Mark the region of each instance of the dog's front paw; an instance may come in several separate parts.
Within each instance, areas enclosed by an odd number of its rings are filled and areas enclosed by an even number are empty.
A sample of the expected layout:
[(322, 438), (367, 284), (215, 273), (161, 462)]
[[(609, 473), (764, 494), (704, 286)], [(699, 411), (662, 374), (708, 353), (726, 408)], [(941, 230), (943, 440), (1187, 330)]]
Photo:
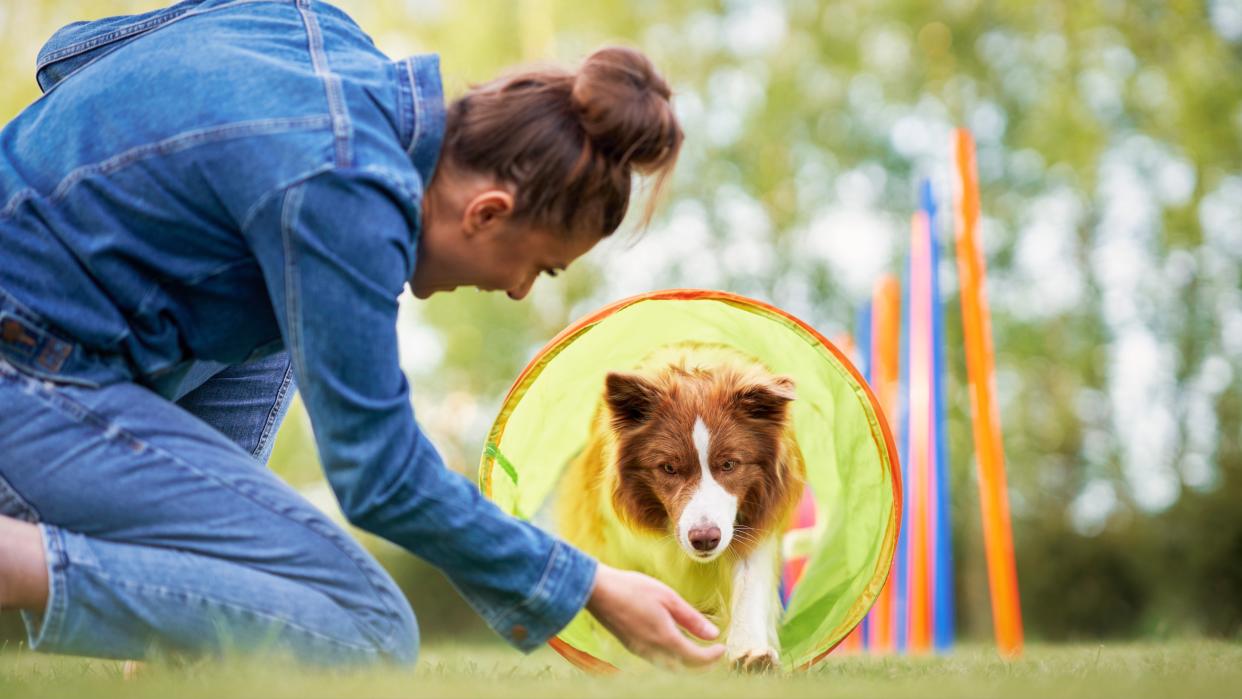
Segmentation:
[(733, 649), (729, 653), (730, 664), (735, 671), (758, 674), (778, 671), (780, 667), (778, 651), (770, 648), (762, 649)]

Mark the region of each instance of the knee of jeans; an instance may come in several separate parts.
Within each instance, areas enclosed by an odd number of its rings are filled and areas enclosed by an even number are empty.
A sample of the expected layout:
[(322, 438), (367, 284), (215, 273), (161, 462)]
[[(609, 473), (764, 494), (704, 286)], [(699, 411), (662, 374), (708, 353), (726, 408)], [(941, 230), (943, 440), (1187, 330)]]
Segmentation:
[(384, 642), (380, 644), (380, 652), (388, 662), (402, 665), (414, 665), (419, 659), (419, 621), (414, 615), (414, 610), (397, 589), (395, 602), (387, 605), (388, 627)]
[(359, 624), (371, 631), (370, 635), (381, 656), (389, 662), (405, 665), (414, 665), (417, 659), (420, 645), (420, 632), (415, 614), (404, 594), (392, 579), (385, 574), (374, 598), (374, 605), (364, 613), (355, 613)]
[(394, 663), (412, 666), (416, 663), (420, 647), (420, 632), (415, 614), (410, 606), (402, 596), (398, 618), (394, 619), (393, 629), (386, 655)]

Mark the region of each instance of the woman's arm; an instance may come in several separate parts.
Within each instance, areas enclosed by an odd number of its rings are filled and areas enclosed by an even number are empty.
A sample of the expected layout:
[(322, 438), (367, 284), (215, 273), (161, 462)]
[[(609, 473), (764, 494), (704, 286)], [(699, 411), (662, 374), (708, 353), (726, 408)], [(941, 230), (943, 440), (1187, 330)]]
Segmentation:
[(383, 178), (364, 171), (330, 170), (290, 187), (266, 203), (245, 232), (260, 263), (312, 426), (325, 473), (348, 521), (410, 550), (443, 569), (487, 622), (513, 644), (528, 651), (567, 623), (586, 601), (595, 573), (595, 561), (527, 524), (513, 520), (481, 496), (473, 484), (445, 467), (439, 454), (415, 422), (407, 382), (399, 366), (396, 330), (397, 299), (412, 268), (418, 191), (402, 192)]
[(596, 561), (569, 545), (501, 511), (463, 477), (445, 467), (438, 452), (417, 425), (410, 405), (408, 384), (399, 366), (396, 331), (397, 297), (412, 272), (418, 220), (417, 182), (402, 189), (372, 172), (331, 170), (290, 187), (264, 203), (245, 232), (258, 258), (312, 424), (325, 472), (347, 518), (356, 525), (398, 544), (441, 568), (486, 621), (511, 643), (524, 650), (536, 648), (567, 624), (591, 598), (600, 618), (641, 654), (687, 656), (684, 636), (668, 634), (675, 617), (694, 631), (702, 627), (683, 609), (678, 617), (667, 597), (627, 596), (610, 569), (597, 577)]

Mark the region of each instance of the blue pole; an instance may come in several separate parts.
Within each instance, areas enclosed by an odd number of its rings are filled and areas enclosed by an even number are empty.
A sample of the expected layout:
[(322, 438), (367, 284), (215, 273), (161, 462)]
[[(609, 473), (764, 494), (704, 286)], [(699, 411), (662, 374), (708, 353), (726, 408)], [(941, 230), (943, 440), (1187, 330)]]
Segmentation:
[(932, 328), (934, 424), (936, 439), (936, 491), (932, 494), (936, 501), (936, 517), (933, 542), (936, 565), (935, 571), (933, 609), (933, 645), (937, 651), (944, 652), (951, 648), (955, 634), (955, 612), (953, 582), (953, 565), (949, 503), (948, 435), (944, 401), (945, 363), (944, 306), (941, 301), (938, 277), (940, 251), (936, 223), (936, 205), (930, 181), (924, 178), (921, 188), (921, 203), (929, 222), (933, 324)]
[(892, 575), (895, 582), (893, 619), (894, 627), (894, 647), (897, 652), (903, 652), (908, 648), (909, 608), (908, 586), (909, 582), (909, 537), (912, 485), (909, 472), (910, 456), (909, 424), (910, 404), (909, 398), (910, 368), (910, 324), (912, 308), (911, 299), (911, 259), (907, 256), (903, 274), (900, 343), (898, 410), (894, 427), (897, 431), (899, 455), (903, 477), (903, 512)]
[(857, 366), (865, 381), (871, 384), (871, 354), (872, 350), (871, 331), (872, 302), (867, 300), (859, 309), (857, 313), (856, 346), (857, 356)]
[[(857, 366), (865, 381), (870, 385), (871, 382), (872, 326), (872, 303), (868, 300), (858, 309), (856, 321), (856, 338)], [(873, 616), (870, 610), (861, 625), (862, 644), (864, 649), (870, 647), (870, 628), (873, 621)]]

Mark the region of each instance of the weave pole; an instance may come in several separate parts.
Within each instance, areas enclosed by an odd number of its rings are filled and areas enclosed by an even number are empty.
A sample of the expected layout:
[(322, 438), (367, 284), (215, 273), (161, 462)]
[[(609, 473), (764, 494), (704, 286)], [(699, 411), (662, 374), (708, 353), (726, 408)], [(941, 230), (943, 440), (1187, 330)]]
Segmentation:
[(956, 243), (967, 367), (984, 539), (996, 642), (1002, 655), (1012, 658), (1022, 653), (1023, 637), (998, 405), (995, 398), (994, 355), (986, 290), (986, 270), (978, 227), (980, 212), (978, 180), (973, 139), (966, 129), (956, 129), (955, 134), (957, 189)]
[(910, 471), (911, 458), (910, 401), (910, 363), (911, 339), (910, 324), (912, 259), (908, 255), (903, 268), (901, 306), (899, 396), (896, 413), (891, 419), (895, 422), (903, 479), (903, 507), (901, 528), (891, 576), (893, 582), (894, 610), (892, 617), (895, 649), (899, 654), (908, 650), (911, 570), (911, 534), (917, 522), (912, 516), (913, 489), (914, 485)]
[(948, 436), (945, 406), (945, 342), (944, 323), (945, 305), (942, 301), (939, 282), (940, 248), (937, 209), (930, 180), (924, 180), (920, 188), (920, 205), (928, 220), (929, 259), (930, 269), (929, 279), (932, 304), (932, 338), (933, 426), (931, 431), (934, 460), (932, 498), (932, 550), (931, 597), (933, 645), (938, 652), (947, 652), (955, 641), (955, 616), (951, 522), (949, 506), (950, 492)]
[[(898, 377), (900, 361), (901, 285), (895, 277), (885, 276), (875, 284), (871, 308), (870, 358), (869, 365), (870, 381), (886, 418), (891, 425), (896, 411), (899, 397)], [(889, 577), (867, 618), (866, 640), (870, 649), (877, 653), (890, 653), (897, 650), (894, 617), (897, 607), (895, 599), (895, 586), (896, 570)]]
[(909, 526), (906, 532), (909, 555), (907, 610), (908, 650), (913, 653), (927, 652), (931, 646), (931, 597), (930, 592), (933, 561), (930, 556), (930, 546), (932, 519), (933, 458), (932, 427), (932, 323), (933, 301), (931, 297), (929, 228), (926, 212), (920, 211), (912, 216), (909, 286), (909, 442), (910, 450), (905, 472), (910, 485)]
[[(872, 360), (873, 347), (872, 334), (873, 305), (870, 299), (858, 309), (856, 320), (856, 334), (857, 342), (855, 348), (855, 353), (859, 370), (863, 378), (869, 385), (873, 385)], [(869, 650), (871, 646), (874, 605), (854, 632), (858, 635), (859, 649), (864, 651)], [(890, 571), (890, 578), (896, 573)], [(900, 543), (896, 552), (900, 553)]]

